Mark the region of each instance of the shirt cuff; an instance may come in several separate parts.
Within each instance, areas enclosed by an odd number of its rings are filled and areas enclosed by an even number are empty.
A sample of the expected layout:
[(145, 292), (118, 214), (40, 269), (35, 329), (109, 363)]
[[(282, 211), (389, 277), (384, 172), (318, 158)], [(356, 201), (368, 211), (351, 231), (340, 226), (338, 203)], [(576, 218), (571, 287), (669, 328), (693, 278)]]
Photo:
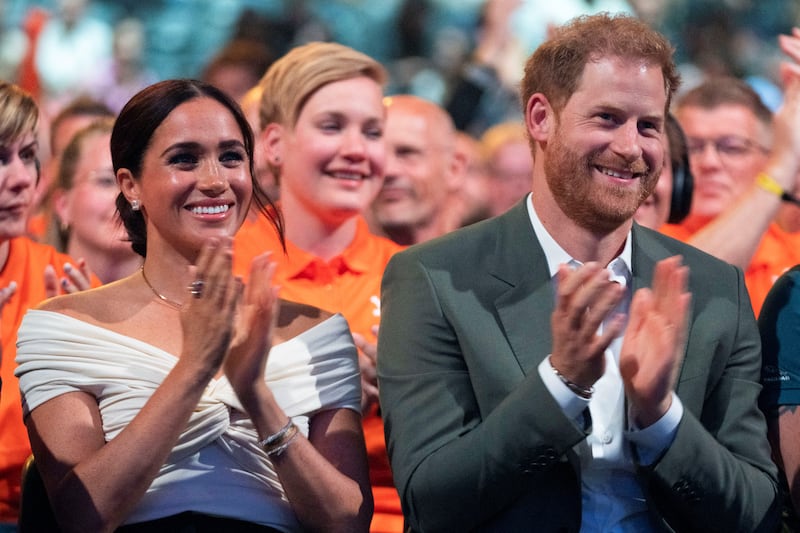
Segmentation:
[(582, 426), (583, 422), (583, 411), (589, 407), (589, 400), (581, 397), (570, 390), (556, 375), (550, 361), (550, 354), (538, 365), (538, 371), (545, 386), (567, 416), (571, 419), (578, 421)]
[(626, 433), (626, 437), (635, 445), (641, 465), (648, 466), (656, 462), (670, 446), (674, 440), (684, 409), (680, 400), (676, 394), (672, 391), (672, 402), (667, 412), (656, 422), (644, 429), (633, 427)]

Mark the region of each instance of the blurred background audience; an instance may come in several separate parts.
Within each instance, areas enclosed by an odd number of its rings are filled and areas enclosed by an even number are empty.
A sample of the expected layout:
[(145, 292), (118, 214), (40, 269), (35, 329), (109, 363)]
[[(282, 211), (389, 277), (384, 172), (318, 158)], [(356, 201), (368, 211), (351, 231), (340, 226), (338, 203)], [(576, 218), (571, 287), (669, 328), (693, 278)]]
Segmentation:
[(528, 143), (527, 131), (522, 121), (506, 121), (494, 125), (484, 132), (480, 139), (480, 145), (490, 184), (488, 197), (489, 211), (489, 216), (495, 216), (503, 213), (519, 201), (529, 192), (531, 187), (530, 178), (533, 168), (533, 161)]
[[(776, 68), (780, 57), (775, 37), (800, 21), (800, 3), (790, 0), (592, 0), (383, 0), (375, 3), (364, 0), (167, 0), (0, 0), (0, 78), (19, 83), (36, 96), (60, 99), (97, 85), (98, 77), (131, 89), (150, 78), (205, 77), (216, 59), (230, 53), (229, 43), (247, 43), (255, 57), (278, 57), (294, 46), (313, 40), (334, 40), (363, 52), (385, 64), (391, 76), (387, 94), (414, 93), (446, 107), (466, 100), (451, 98), (464, 82), (478, 84), (468, 96), (481, 104), (455, 114), (456, 127), (477, 136), (493, 124), (517, 115), (516, 86), (523, 58), (545, 37), (549, 28), (579, 14), (604, 10), (634, 12), (672, 39), (685, 81), (684, 90), (693, 87), (708, 74), (727, 74), (747, 79), (774, 110), (781, 100)], [(100, 73), (116, 63), (111, 72)]]
[(36, 189), (28, 226), (28, 236), (39, 241), (47, 239), (46, 232), (51, 220), (51, 192), (58, 175), (61, 155), (75, 134), (80, 130), (99, 118), (115, 118), (114, 112), (103, 103), (87, 96), (79, 96), (59, 109), (58, 113), (50, 118), (40, 117), (43, 127), (50, 134), (39, 133), (40, 155), (40, 174)]
[(119, 190), (111, 159), (110, 140), (114, 118), (100, 118), (77, 132), (66, 147), (61, 158), (57, 179), (53, 187), (51, 224), (54, 230), (47, 234), (56, 237), (49, 244), (73, 257), (84, 259), (101, 281), (107, 283), (126, 277), (142, 266), (141, 257), (133, 251), (116, 209), (116, 200)]

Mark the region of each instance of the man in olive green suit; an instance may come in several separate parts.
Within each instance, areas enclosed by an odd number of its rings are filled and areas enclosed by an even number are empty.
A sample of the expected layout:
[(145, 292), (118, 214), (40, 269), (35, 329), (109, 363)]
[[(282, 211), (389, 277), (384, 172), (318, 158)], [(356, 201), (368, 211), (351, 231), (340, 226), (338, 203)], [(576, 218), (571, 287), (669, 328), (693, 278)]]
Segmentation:
[(678, 80), (669, 44), (644, 24), (630, 17), (598, 15), (569, 23), (530, 57), (522, 84), (525, 119), (534, 152), (532, 194), (506, 214), (397, 254), (384, 273), (378, 359), (380, 393), (390, 458), (409, 527), (415, 531), (773, 531), (779, 519), (776, 476), (757, 399), (759, 393), (760, 343), (741, 271), (699, 251), (633, 224), (634, 211), (655, 185), (664, 158), (663, 137), (666, 110)]

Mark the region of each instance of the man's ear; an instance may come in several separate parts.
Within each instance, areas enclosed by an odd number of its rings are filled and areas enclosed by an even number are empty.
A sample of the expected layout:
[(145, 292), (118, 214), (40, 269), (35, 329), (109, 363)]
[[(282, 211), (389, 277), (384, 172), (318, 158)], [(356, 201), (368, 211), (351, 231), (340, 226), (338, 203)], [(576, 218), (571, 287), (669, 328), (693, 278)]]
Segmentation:
[(525, 120), (526, 126), (531, 137), (535, 141), (547, 141), (554, 130), (556, 121), (554, 111), (547, 97), (540, 93), (535, 93), (529, 99), (526, 105)]
[(457, 192), (462, 188), (466, 177), (468, 165), (468, 157), (466, 153), (454, 147), (447, 174), (446, 188), (453, 193)]
[(273, 122), (266, 126), (259, 136), (258, 140), (261, 144), (269, 164), (273, 166), (280, 166), (284, 159), (284, 137), (285, 131), (284, 127), (280, 124)]
[(130, 204), (134, 200), (140, 201), (139, 188), (137, 181), (133, 177), (132, 173), (126, 168), (121, 168), (117, 171), (116, 176), (117, 182), (120, 190)]

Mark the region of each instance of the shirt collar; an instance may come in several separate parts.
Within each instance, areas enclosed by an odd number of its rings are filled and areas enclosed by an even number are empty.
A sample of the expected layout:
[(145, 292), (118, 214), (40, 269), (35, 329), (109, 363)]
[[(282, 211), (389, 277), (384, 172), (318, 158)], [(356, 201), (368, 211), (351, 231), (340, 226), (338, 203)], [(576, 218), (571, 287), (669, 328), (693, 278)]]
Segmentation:
[(369, 231), (366, 221), (362, 217), (358, 217), (354, 238), (341, 254), (326, 261), (312, 254), (301, 249), (287, 240), (287, 250), (289, 257), (287, 272), (287, 277), (291, 279), (303, 275), (316, 276), (315, 271), (320, 268), (335, 268), (340, 271), (348, 270), (357, 273), (368, 272), (375, 259), (367, 242), (372, 236)]
[[(556, 275), (559, 265), (564, 264), (580, 265), (582, 263), (574, 259), (558, 244), (545, 228), (532, 205), (532, 194), (529, 194), (526, 203), (529, 215), (534, 231), (545, 254), (548, 263), (548, 267), (551, 278)], [(631, 275), (632, 241), (630, 229), (621, 254), (609, 263), (607, 268), (611, 273), (611, 279), (627, 286)]]

